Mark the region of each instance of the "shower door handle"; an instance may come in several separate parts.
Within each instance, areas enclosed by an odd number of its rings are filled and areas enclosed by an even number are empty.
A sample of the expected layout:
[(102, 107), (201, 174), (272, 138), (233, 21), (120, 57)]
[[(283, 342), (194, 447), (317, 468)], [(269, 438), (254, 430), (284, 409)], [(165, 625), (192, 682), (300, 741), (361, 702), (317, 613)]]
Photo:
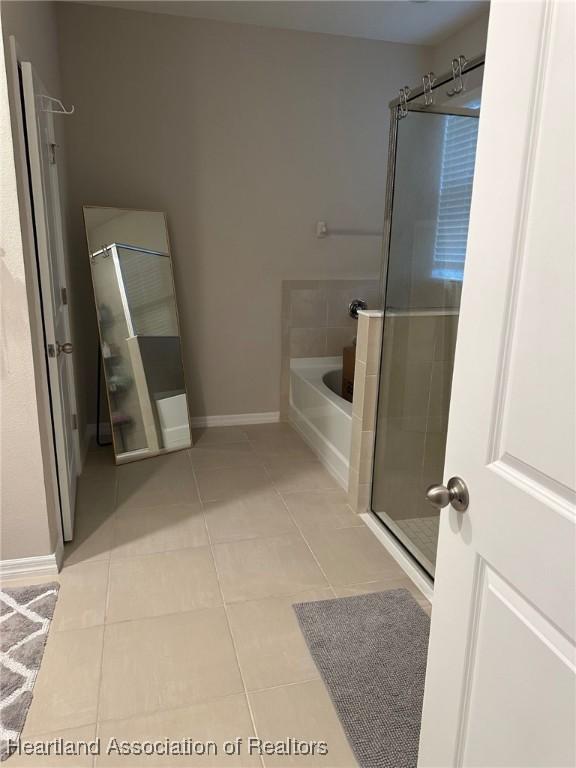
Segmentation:
[(469, 502), (469, 495), (467, 487), (463, 480), (458, 477), (451, 477), (446, 486), (442, 485), (430, 485), (426, 492), (426, 498), (431, 504), (439, 509), (441, 509), (451, 504), (453, 508), (460, 512), (464, 512), (468, 508)]

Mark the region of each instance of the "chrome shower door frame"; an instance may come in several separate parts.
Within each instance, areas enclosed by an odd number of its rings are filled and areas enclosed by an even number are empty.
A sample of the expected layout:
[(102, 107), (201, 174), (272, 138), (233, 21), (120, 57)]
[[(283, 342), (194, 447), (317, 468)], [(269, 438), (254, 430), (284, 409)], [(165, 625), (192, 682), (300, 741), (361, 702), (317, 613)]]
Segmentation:
[[(389, 138), (387, 158), (387, 174), (383, 231), (380, 285), (380, 299), (383, 315), (380, 360), (383, 354), (384, 333), (386, 321), (386, 298), (391, 239), (396, 170), (398, 132), (399, 112), (402, 98), (398, 97), (389, 102), (390, 118)], [(416, 103), (418, 99), (424, 96), (424, 87), (421, 85), (411, 90), (406, 102), (408, 112), (423, 114), (466, 116), (479, 118), (479, 111), (457, 106)], [(375, 465), (376, 439), (374, 441), (370, 481), (370, 498), (368, 514), (386, 529), (414, 564), (426, 581), (433, 584), (433, 578), (373, 509), (373, 496)], [(467, 74), (484, 65), (486, 57), (482, 54), (471, 59), (462, 68), (462, 75)], [(437, 77), (432, 89), (432, 93), (453, 81), (453, 72), (446, 72)], [(380, 386), (378, 386), (376, 397), (376, 429), (380, 404)], [(379, 369), (379, 381), (381, 374), (381, 369)]]

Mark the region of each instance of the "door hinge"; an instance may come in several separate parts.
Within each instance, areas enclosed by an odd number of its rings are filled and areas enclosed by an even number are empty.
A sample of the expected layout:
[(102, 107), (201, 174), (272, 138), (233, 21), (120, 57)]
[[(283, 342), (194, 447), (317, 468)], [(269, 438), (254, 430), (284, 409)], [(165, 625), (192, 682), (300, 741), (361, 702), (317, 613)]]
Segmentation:
[(56, 164), (56, 148), (58, 145), (54, 143), (48, 143), (49, 155), (49, 162), (52, 166)]
[(67, 305), (68, 304), (67, 293), (67, 288), (65, 287), (61, 287), (61, 300), (63, 305)]
[(72, 424), (72, 428), (73, 430), (77, 430), (78, 429), (78, 425), (77, 414), (73, 413), (71, 417)]

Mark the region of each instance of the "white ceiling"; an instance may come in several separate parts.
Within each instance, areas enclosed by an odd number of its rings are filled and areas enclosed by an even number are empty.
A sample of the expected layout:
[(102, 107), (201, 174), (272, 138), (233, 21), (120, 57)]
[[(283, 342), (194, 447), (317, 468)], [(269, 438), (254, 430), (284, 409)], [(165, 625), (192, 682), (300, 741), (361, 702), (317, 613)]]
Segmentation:
[(372, 0), (368, 1), (296, 0), (287, 2), (283, 0), (261, 0), (257, 1), (233, 0), (189, 1), (131, 0), (94, 3), (134, 10), (262, 26), (367, 38), (402, 43), (436, 45), (489, 9), (488, 0)]

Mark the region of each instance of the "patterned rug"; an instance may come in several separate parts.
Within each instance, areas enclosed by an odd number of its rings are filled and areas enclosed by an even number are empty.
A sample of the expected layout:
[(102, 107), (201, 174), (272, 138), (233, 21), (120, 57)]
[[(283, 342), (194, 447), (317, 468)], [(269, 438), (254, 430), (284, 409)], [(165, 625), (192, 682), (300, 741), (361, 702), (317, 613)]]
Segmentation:
[(50, 624), (54, 612), (59, 586), (58, 582), (38, 586), (7, 588), (0, 589), (0, 761), (6, 760), (14, 749), (21, 733), (32, 698), (32, 692), (42, 658)]

